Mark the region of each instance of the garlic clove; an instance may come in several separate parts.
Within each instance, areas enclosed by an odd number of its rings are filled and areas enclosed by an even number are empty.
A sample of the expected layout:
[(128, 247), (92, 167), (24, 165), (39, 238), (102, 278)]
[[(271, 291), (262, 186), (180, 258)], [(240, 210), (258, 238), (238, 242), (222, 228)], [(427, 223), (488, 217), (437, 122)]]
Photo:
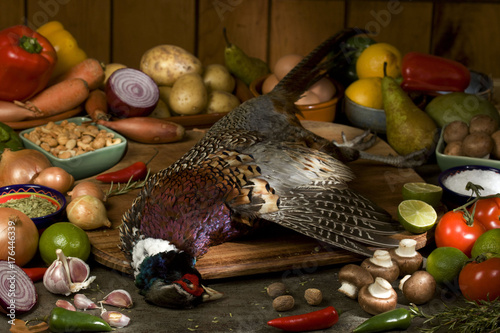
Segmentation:
[(124, 308), (131, 308), (133, 305), (133, 303), (131, 295), (125, 290), (121, 289), (118, 289), (111, 292), (107, 295), (104, 298), (102, 302), (104, 304), (112, 305), (112, 306)]
[(129, 317), (119, 312), (115, 311), (106, 311), (101, 314), (101, 316), (110, 326), (118, 328), (122, 328), (128, 325), (130, 321)]
[(66, 272), (64, 265), (60, 260), (56, 259), (49, 267), (45, 273), (43, 279), (43, 284), (48, 291), (55, 294), (62, 294), (67, 296), (71, 294), (70, 283), (68, 274)]
[(69, 302), (65, 300), (57, 300), (56, 302), (56, 306), (59, 307), (63, 308), (67, 310), (73, 311), (77, 311), (76, 310), (75, 306)]
[(74, 257), (67, 257), (68, 261), (69, 270), (72, 283), (73, 282), (79, 283), (83, 282), (89, 278), (90, 273), (90, 269), (89, 265), (85, 263), (82, 259)]
[(76, 308), (83, 310), (91, 309), (95, 309), (99, 307), (98, 306), (84, 294), (75, 294), (74, 299), (74, 303)]

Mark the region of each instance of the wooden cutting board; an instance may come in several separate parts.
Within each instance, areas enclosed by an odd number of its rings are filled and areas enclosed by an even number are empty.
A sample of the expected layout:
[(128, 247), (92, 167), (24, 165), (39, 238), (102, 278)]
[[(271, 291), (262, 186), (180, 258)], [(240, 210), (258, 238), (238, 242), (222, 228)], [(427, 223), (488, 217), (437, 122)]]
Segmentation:
[[(334, 247), (327, 247), (314, 240), (279, 227), (273, 227), (267, 230), (237, 241), (228, 242), (211, 248), (204, 256), (198, 259), (196, 266), (205, 279), (223, 278), (287, 270), (307, 270), (319, 266), (359, 261), (364, 258)], [(424, 181), (411, 169), (396, 168), (369, 161), (356, 161), (350, 165), (357, 177), (350, 186), (383, 207), (396, 218), (397, 214), (397, 206), (402, 199), (401, 190), (404, 183)], [(139, 190), (135, 190), (127, 194), (110, 197), (107, 202), (108, 216), (113, 226), (108, 229), (101, 229), (87, 232), (92, 244), (92, 252), (97, 262), (116, 270), (129, 274), (131, 273), (130, 264), (118, 247), (119, 239), (118, 229), (123, 212), (129, 208)], [(203, 135), (203, 131), (189, 129), (185, 141), (160, 145), (147, 145), (129, 142), (128, 149), (123, 159), (109, 171), (118, 170), (137, 161), (148, 161), (157, 148), (160, 152), (149, 164), (151, 171), (155, 172), (170, 165), (192, 147)], [(303, 121), (304, 126), (319, 135), (331, 140), (341, 141), (341, 132), (349, 139), (363, 133), (360, 129), (334, 123), (307, 121)], [(376, 145), (369, 149), (371, 153), (385, 155), (396, 154), (386, 142), (378, 139)], [(414, 235), (406, 232), (392, 236), (398, 239), (411, 237), (417, 240), (418, 248), (424, 247), (430, 238), (428, 234)], [(103, 189), (108, 189), (110, 185), (103, 185)], [(86, 180), (96, 181), (90, 178)]]

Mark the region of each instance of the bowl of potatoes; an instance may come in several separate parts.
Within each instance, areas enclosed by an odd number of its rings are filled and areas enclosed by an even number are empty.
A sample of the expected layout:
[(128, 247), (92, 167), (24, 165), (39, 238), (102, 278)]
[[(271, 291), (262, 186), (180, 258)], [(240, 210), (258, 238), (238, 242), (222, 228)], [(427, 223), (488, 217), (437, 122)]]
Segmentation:
[(498, 121), (487, 115), (477, 115), (471, 119), (469, 123), (458, 120), (448, 123), (442, 129), (438, 143), (435, 150), (437, 163), (442, 171), (459, 166), (470, 165), (476, 165), (500, 168), (500, 129)]

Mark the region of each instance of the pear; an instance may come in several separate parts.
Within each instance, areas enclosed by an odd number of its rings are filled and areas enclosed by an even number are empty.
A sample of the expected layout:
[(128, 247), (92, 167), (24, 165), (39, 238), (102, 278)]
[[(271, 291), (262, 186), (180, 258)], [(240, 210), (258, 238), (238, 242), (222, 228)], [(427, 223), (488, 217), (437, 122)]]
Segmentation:
[(226, 29), (223, 30), (226, 46), (224, 52), (225, 65), (233, 75), (243, 81), (247, 86), (256, 79), (262, 77), (270, 72), (268, 64), (260, 59), (248, 56), (241, 48), (229, 41), (226, 33)]
[(386, 116), (386, 130), (387, 140), (391, 147), (400, 155), (406, 155), (422, 149), (431, 149), (434, 147), (437, 131), (437, 126), (433, 119), (426, 113), (415, 105), (411, 99), (400, 86), (394, 78), (386, 76), (382, 79), (382, 88), (383, 106)]

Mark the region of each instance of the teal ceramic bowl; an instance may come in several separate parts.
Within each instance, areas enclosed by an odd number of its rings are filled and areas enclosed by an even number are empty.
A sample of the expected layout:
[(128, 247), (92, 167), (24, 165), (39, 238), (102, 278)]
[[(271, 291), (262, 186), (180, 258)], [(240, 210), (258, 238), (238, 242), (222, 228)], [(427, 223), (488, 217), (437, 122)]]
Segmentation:
[(500, 169), (500, 160), (496, 160), (488, 158), (478, 158), (463, 156), (453, 156), (444, 154), (445, 143), (443, 138), (444, 128), (441, 132), (440, 137), (435, 149), (436, 160), (441, 172), (452, 168), (470, 165), (483, 166), (495, 168)]
[(359, 128), (370, 130), (377, 133), (386, 134), (386, 117), (384, 109), (378, 109), (366, 107), (356, 103), (351, 100), (346, 96), (344, 99), (344, 111), (347, 118), (353, 125)]
[[(107, 170), (119, 162), (126, 151), (127, 145), (127, 141), (125, 137), (110, 129), (101, 125), (97, 125), (98, 129), (103, 129), (113, 134), (115, 138), (121, 139), (121, 142), (112, 146), (105, 147), (90, 151), (83, 154), (65, 159), (59, 158), (49, 153), (36, 144), (24, 137), (35, 128), (28, 129), (21, 132), (20, 136), (23, 141), (24, 147), (37, 150), (44, 154), (54, 166), (60, 167), (72, 175), (77, 180), (93, 176)], [(85, 117), (76, 117), (67, 119), (67, 121), (76, 123), (78, 126), (84, 122), (90, 122), (92, 119)], [(62, 122), (56, 122), (57, 125)]]

